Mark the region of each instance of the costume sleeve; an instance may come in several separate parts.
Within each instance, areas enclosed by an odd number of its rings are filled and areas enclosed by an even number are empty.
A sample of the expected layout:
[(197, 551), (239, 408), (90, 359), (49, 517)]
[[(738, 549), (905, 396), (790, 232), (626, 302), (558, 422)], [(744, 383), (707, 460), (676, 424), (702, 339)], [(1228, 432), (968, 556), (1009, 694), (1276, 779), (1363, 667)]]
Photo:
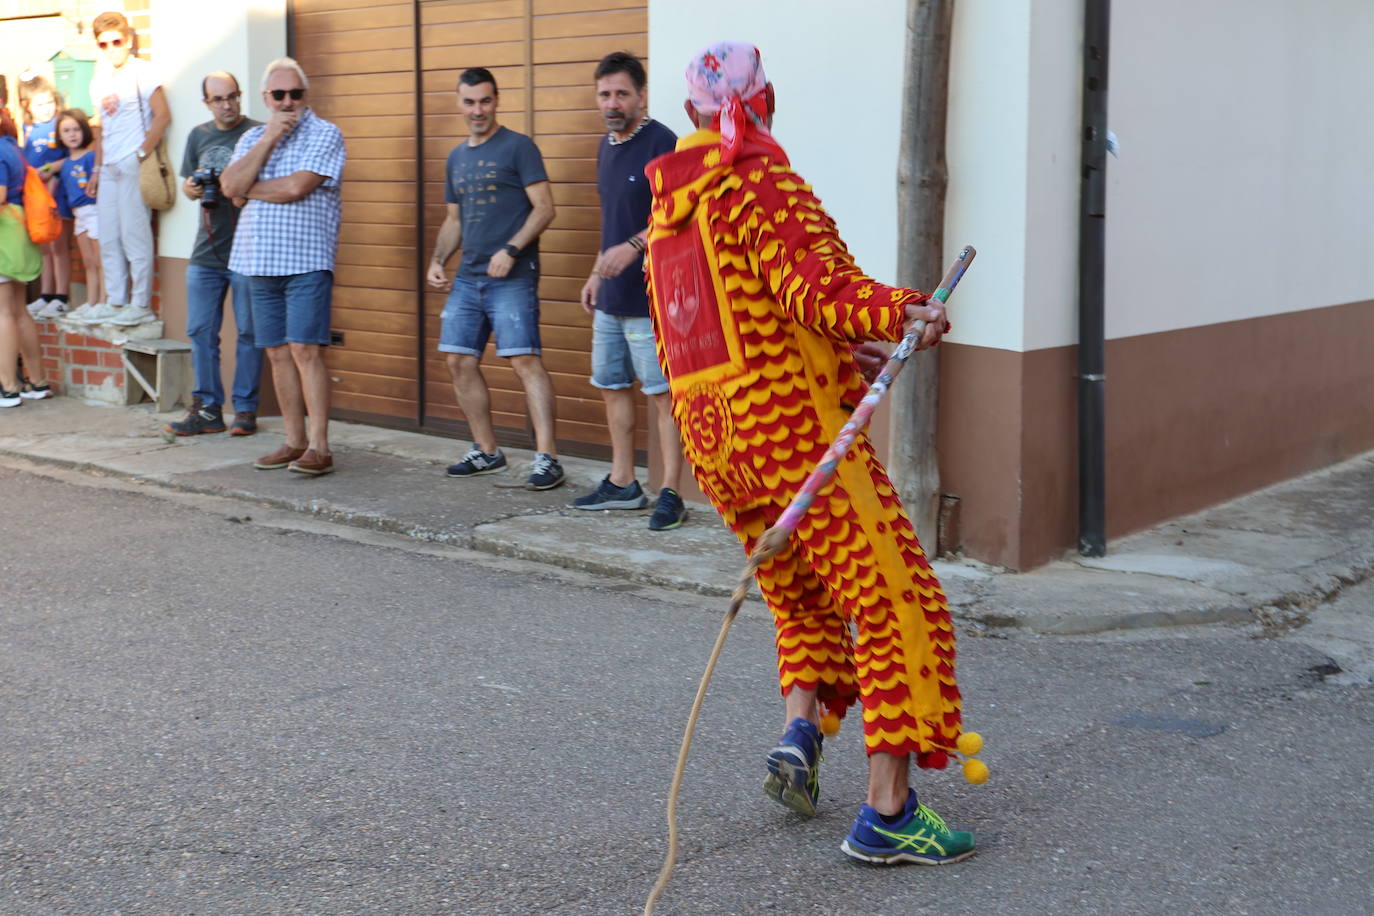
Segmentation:
[(743, 233), (750, 241), (745, 247), (754, 266), (777, 300), (798, 323), (828, 337), (850, 343), (872, 340), (895, 341), (901, 339), (906, 305), (922, 302), (929, 297), (920, 291), (885, 285), (865, 275), (855, 264), (833, 222), (807, 184), (787, 168), (756, 162), (742, 165), (741, 171), (744, 206)]

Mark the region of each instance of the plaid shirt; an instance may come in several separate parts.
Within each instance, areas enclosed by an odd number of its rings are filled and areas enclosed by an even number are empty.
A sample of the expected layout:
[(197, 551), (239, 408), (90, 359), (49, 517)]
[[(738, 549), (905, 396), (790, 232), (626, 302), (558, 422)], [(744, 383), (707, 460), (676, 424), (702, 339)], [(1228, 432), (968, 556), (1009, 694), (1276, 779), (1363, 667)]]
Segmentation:
[[(335, 125), (318, 117), (308, 108), (292, 132), (277, 143), (258, 175), (259, 181), (289, 176), (298, 171), (311, 171), (326, 178), (317, 188), (302, 199), (284, 204), (250, 199), (241, 212), (230, 258), (230, 270), (249, 276), (287, 276), (334, 268), (341, 214), (340, 187), (346, 156), (342, 135)], [(262, 138), (266, 125), (250, 128), (238, 141), (231, 162), (239, 159)]]

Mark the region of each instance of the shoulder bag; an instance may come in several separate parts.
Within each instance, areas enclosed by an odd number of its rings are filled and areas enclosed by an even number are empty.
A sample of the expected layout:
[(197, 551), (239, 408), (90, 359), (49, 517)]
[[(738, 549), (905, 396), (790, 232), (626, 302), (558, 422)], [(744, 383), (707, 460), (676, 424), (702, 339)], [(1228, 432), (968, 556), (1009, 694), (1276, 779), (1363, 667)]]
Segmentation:
[[(166, 140), (164, 135), (153, 150), (141, 163), (139, 177), (141, 194), (146, 204), (153, 210), (165, 210), (171, 207), (175, 199), (175, 179), (165, 150)], [(135, 85), (145, 137), (150, 126), (148, 122), (141, 95), (141, 88), (136, 81)]]

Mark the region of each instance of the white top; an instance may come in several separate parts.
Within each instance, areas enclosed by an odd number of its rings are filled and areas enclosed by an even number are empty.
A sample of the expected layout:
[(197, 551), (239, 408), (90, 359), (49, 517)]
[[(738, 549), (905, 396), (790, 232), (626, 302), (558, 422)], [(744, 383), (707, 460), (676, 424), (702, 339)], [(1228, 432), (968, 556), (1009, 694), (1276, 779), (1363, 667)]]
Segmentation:
[[(100, 119), (102, 151), (102, 160), (107, 163), (118, 161), (134, 154), (141, 145), (152, 122), (151, 96), (160, 85), (160, 79), (155, 68), (148, 61), (130, 57), (124, 66), (117, 71), (104, 66), (99, 67), (91, 83), (90, 92), (92, 103)], [(141, 111), (139, 94), (142, 98)]]

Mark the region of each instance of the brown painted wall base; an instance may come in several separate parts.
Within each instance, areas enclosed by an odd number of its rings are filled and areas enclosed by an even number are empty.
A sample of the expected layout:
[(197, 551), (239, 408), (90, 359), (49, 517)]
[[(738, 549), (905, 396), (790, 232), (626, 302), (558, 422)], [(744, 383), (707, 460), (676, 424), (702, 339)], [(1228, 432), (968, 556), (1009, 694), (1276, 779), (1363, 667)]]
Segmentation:
[[(1374, 364), (1366, 343), (1374, 337), (1374, 302), (1362, 302), (1283, 315), (1107, 341), (1107, 517), (1109, 537), (1118, 537), (1374, 448)], [(1077, 535), (1077, 472), (1075, 350), (1073, 346), (1021, 353), (947, 343), (942, 349), (940, 453), (943, 490), (961, 497), (963, 548), (968, 556), (1017, 569), (1032, 568), (1073, 549)]]

